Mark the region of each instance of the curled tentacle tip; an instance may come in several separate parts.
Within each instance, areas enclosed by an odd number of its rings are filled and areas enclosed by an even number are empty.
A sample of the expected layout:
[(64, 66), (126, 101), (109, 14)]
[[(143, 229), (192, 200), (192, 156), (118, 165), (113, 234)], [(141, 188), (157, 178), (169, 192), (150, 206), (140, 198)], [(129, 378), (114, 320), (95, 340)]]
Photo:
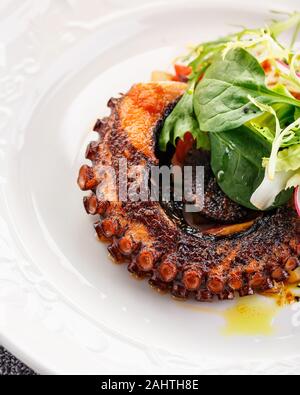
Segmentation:
[[(152, 164), (154, 157), (159, 163), (159, 159), (155, 153), (156, 129), (174, 107), (186, 89), (175, 85), (165, 86), (142, 84), (135, 87), (121, 99), (111, 99), (108, 104), (111, 109), (110, 117), (97, 121), (94, 131), (99, 133), (99, 142), (91, 142), (86, 152), (86, 158), (92, 161), (93, 167), (85, 165), (79, 171), (78, 184), (82, 190), (92, 190), (92, 194), (84, 199), (85, 210), (91, 215), (100, 214), (102, 220), (94, 225), (99, 238), (104, 241), (114, 241), (108, 249), (118, 262), (123, 258), (129, 263), (128, 270), (141, 278), (150, 278), (150, 284), (160, 289), (170, 291), (176, 297), (182, 299), (194, 296), (197, 301), (209, 302), (215, 299), (225, 300), (232, 299), (236, 291), (242, 296), (251, 295), (272, 286), (273, 281), (286, 281), (290, 273), (294, 273), (299, 265), (300, 253), (300, 219), (295, 217), (294, 209), (289, 207), (277, 210), (266, 222), (261, 218), (257, 220), (256, 226), (244, 233), (239, 234), (239, 243), (252, 253), (248, 254), (238, 250), (235, 236), (213, 239), (207, 238), (207, 242), (195, 240), (192, 234), (170, 220), (169, 215), (159, 203), (153, 204), (154, 210), (145, 208), (145, 203), (117, 205), (113, 202), (102, 202), (99, 195), (94, 194), (102, 178), (99, 167), (105, 164), (118, 168), (117, 159), (122, 157), (135, 164), (145, 164), (145, 158), (151, 158), (145, 165)], [(218, 204), (217, 214), (213, 213), (217, 222), (221, 211), (228, 211), (230, 218), (244, 217), (244, 210), (236, 214), (235, 207), (223, 210), (223, 204)], [(141, 117), (150, 107), (153, 114), (153, 124), (150, 129), (148, 123), (141, 125)], [(141, 135), (146, 136), (143, 140), (143, 153), (140, 149), (141, 145), (139, 140)], [(216, 179), (210, 186), (217, 187)], [(136, 120), (131, 114), (137, 114)], [(216, 196), (213, 188), (213, 199)], [(229, 258), (222, 260), (223, 255)], [(121, 125), (129, 124), (128, 128)], [(139, 231), (142, 224), (143, 232)], [(137, 226), (131, 226), (135, 221)]]

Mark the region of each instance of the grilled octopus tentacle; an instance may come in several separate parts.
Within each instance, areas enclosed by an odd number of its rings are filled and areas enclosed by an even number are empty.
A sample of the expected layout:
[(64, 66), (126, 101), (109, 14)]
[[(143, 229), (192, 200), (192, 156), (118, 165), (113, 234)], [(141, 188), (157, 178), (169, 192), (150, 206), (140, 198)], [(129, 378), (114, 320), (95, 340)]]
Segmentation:
[[(99, 135), (99, 139), (89, 144), (85, 157), (92, 162), (91, 166), (85, 165), (80, 169), (78, 184), (83, 191), (91, 190), (91, 194), (83, 199), (87, 214), (100, 215), (100, 219), (95, 225), (95, 229), (100, 239), (109, 241), (109, 251), (117, 261), (127, 261), (129, 271), (141, 277), (148, 277), (150, 284), (164, 291), (168, 290), (176, 297), (183, 298), (192, 297), (199, 301), (211, 301), (216, 297), (221, 300), (232, 299), (237, 292), (241, 296), (250, 295), (273, 287), (275, 282), (284, 281), (300, 264), (300, 227), (299, 220), (293, 207), (284, 207), (270, 213), (252, 219), (246, 227), (240, 227), (238, 234), (208, 234), (198, 229), (192, 231), (188, 225), (182, 226), (159, 202), (125, 201), (118, 201), (118, 191), (112, 186), (113, 176), (101, 174), (101, 166), (112, 166), (116, 171), (118, 179), (119, 159), (127, 159), (128, 165), (139, 165), (142, 171), (160, 163), (156, 154), (156, 142), (157, 132), (162, 126), (164, 120), (186, 89), (186, 84), (167, 82), (135, 85), (127, 94), (118, 99), (111, 99), (108, 104), (111, 109), (111, 116), (97, 122), (94, 129)], [(220, 204), (224, 213), (224, 218), (219, 220), (225, 223), (243, 218), (245, 210), (229, 201), (219, 190), (210, 176), (207, 181), (206, 208), (202, 214), (214, 218), (220, 216)], [(97, 192), (97, 187), (105, 180), (101, 200)], [(132, 185), (132, 179), (128, 176), (128, 186)], [(231, 207), (233, 215), (228, 215), (228, 207)], [(217, 208), (212, 206), (217, 200)]]

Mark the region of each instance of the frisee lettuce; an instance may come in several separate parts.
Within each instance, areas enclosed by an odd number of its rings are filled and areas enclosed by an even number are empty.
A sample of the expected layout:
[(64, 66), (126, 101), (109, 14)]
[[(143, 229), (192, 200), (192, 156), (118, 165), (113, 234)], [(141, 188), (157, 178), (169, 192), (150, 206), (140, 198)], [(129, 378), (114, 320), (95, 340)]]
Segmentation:
[(290, 50), (282, 46), (272, 37), (271, 32), (269, 28), (265, 28), (258, 31), (245, 31), (243, 35), (240, 40), (234, 41), (229, 42), (225, 47), (225, 48), (222, 52), (223, 61), (225, 59), (227, 54), (233, 49), (241, 48), (247, 50), (257, 58), (261, 63), (265, 60), (273, 61), (277, 59), (288, 59), (290, 55)]
[(294, 135), (293, 129), (300, 125), (300, 119), (294, 122), (283, 130), (281, 127), (280, 121), (275, 110), (272, 107), (259, 102), (250, 96), (249, 95), (249, 100), (257, 107), (262, 111), (271, 114), (275, 119), (275, 131), (274, 138), (272, 142), (272, 149), (270, 158), (269, 158), (267, 167), (270, 180), (274, 180), (276, 169), (276, 165), (278, 153), (282, 144), (289, 141), (293, 138), (295, 134)]
[(259, 108), (260, 110), (270, 114), (275, 118), (275, 132), (272, 144), (271, 154), (268, 159), (264, 158), (263, 161), (263, 165), (266, 169), (265, 177), (262, 183), (254, 192), (250, 200), (253, 205), (261, 210), (269, 209), (273, 205), (278, 193), (289, 188), (291, 178), (294, 177), (294, 172), (300, 170), (300, 145), (293, 145), (280, 151), (280, 148), (285, 144), (290, 142), (295, 136), (295, 130), (300, 129), (300, 118), (293, 122), (288, 126), (286, 128), (282, 129), (279, 119), (275, 110), (270, 106), (265, 105), (250, 97), (251, 102)]
[[(277, 156), (276, 167), (276, 172), (287, 171), (294, 171), (299, 170), (300, 172), (300, 144), (296, 145), (294, 145), (283, 150), (279, 152)], [(269, 165), (269, 158), (264, 158), (263, 163), (263, 167), (267, 168)]]

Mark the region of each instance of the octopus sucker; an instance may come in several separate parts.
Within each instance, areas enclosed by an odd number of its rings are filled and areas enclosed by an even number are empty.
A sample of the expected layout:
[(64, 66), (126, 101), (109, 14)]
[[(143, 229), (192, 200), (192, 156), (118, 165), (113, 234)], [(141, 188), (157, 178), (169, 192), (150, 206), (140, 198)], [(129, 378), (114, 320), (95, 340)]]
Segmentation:
[[(117, 179), (120, 171), (119, 164), (120, 159), (126, 159), (129, 166), (138, 166), (146, 170), (161, 163), (157, 145), (157, 138), (165, 119), (186, 90), (186, 84), (178, 82), (154, 82), (134, 85), (129, 92), (117, 99), (111, 99), (108, 104), (111, 110), (110, 116), (96, 122), (94, 130), (98, 135), (98, 140), (90, 143), (86, 152), (86, 158), (91, 162), (82, 166), (79, 173), (78, 184), (83, 191), (91, 191), (84, 199), (84, 207), (88, 214), (98, 217), (95, 227), (98, 237), (109, 242), (108, 250), (117, 262), (127, 262), (129, 272), (141, 278), (147, 278), (151, 286), (164, 291), (168, 291), (176, 298), (183, 299), (192, 298), (200, 302), (210, 302), (214, 300), (232, 300), (236, 295), (245, 296), (266, 291), (274, 287), (277, 282), (287, 281), (289, 277), (300, 265), (300, 228), (299, 219), (292, 204), (272, 211), (258, 214), (244, 208), (229, 200), (220, 189), (210, 168), (209, 161), (202, 157), (201, 161), (206, 170), (204, 209), (194, 217), (191, 224), (181, 204), (150, 201), (118, 201), (116, 192), (112, 186), (112, 180), (106, 177), (106, 185), (100, 197), (98, 188), (105, 178), (99, 170), (101, 166), (110, 166), (115, 170)], [(197, 149), (193, 148), (186, 158), (187, 165), (196, 162)], [(128, 188), (134, 184), (132, 178), (128, 175)], [(212, 225), (203, 229), (203, 219)]]

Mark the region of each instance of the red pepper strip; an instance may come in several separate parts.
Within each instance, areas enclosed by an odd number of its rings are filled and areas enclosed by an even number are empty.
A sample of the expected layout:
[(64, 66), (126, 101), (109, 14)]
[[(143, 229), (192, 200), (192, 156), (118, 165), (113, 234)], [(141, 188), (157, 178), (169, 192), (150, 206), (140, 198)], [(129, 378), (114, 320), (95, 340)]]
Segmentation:
[(188, 133), (185, 133), (183, 141), (181, 138), (178, 142), (176, 148), (176, 153), (175, 153), (177, 161), (182, 164), (184, 161), (188, 153), (192, 148), (194, 144), (195, 140), (193, 136), (190, 132), (186, 132)]
[(294, 196), (294, 200), (296, 209), (299, 216), (300, 218), (300, 188), (299, 186), (295, 189)]
[(183, 65), (175, 64), (175, 71), (177, 75), (184, 76), (188, 77), (192, 72), (192, 67)]
[(298, 100), (300, 100), (300, 93), (298, 92), (291, 92), (292, 95)]
[(175, 72), (176, 74), (174, 78), (175, 81), (187, 82), (188, 80), (188, 78), (192, 72), (192, 68), (189, 66), (175, 64), (174, 69), (175, 67)]
[(267, 75), (269, 73), (272, 71), (272, 65), (270, 61), (271, 60), (265, 60), (265, 61), (261, 63), (261, 65)]

